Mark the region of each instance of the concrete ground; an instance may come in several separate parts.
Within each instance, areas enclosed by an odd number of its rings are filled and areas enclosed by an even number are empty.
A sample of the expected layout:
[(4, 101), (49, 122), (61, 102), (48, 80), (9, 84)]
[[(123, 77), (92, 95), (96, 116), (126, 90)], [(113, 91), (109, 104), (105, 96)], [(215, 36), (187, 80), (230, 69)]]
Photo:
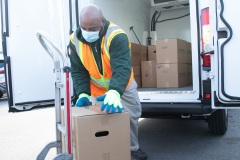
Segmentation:
[[(141, 119), (139, 123), (139, 142), (142, 149), (147, 152), (150, 160), (227, 160), (238, 160), (240, 156), (239, 147), (240, 149), (240, 126), (239, 128), (240, 120), (240, 110), (229, 110), (229, 125), (227, 133), (222, 136), (211, 135), (208, 131), (207, 123), (203, 121), (189, 120), (153, 119)], [(48, 108), (36, 109), (29, 111), (14, 113), (8, 113), (7, 99), (0, 99), (0, 160), (35, 160), (42, 149), (50, 142), (55, 141), (55, 112), (54, 107)], [(52, 160), (56, 155), (56, 149), (54, 148), (49, 153), (45, 160)]]
[[(7, 100), (1, 100), (0, 103), (0, 160), (35, 160), (38, 155), (44, 146), (50, 142), (55, 141), (55, 113), (54, 108), (40, 109), (33, 110), (24, 112), (14, 113), (8, 113)], [(51, 149), (46, 159), (48, 160), (53, 158), (56, 154), (56, 149)]]

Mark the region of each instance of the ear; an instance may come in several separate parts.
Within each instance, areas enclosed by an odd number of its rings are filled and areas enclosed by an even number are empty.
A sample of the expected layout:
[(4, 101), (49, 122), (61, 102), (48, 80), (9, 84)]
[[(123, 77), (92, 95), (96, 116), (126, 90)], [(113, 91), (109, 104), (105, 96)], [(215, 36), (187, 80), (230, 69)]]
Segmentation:
[(99, 37), (102, 37), (104, 34), (104, 29), (105, 31), (104, 27), (105, 26), (101, 27), (100, 31), (99, 32)]
[(103, 17), (102, 19), (102, 23), (103, 25), (100, 30), (99, 33), (99, 37), (100, 37), (104, 36), (105, 28), (106, 19)]
[(105, 26), (106, 20), (103, 16), (102, 18), (102, 22), (103, 26)]

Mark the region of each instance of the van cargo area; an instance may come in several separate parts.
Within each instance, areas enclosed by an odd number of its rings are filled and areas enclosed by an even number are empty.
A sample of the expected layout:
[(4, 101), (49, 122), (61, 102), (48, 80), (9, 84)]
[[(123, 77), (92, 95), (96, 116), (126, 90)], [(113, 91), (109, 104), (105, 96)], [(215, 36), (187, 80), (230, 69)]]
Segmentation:
[[(112, 9), (119, 14), (109, 15), (103, 12), (107, 19), (117, 24), (125, 30), (131, 42), (131, 50), (132, 64), (136, 81), (138, 84), (138, 89), (141, 103), (165, 103), (170, 102), (179, 103), (202, 103), (199, 99), (199, 58), (198, 43), (199, 43), (197, 35), (198, 28), (195, 20), (197, 12), (195, 3), (192, 4), (186, 1), (177, 2), (167, 6), (156, 4), (152, 4), (153, 1), (129, 1), (123, 4), (119, 2), (119, 7)], [(103, 8), (107, 5), (99, 1), (94, 2), (102, 8)], [(124, 12), (119, 12), (118, 9), (124, 7)], [(192, 13), (190, 15), (190, 7), (194, 8)]]
[[(201, 60), (199, 56), (200, 50), (199, 29), (196, 17), (198, 18), (198, 5), (194, 2), (190, 2), (189, 0), (173, 1), (164, 1), (149, 0), (112, 2), (112, 1), (105, 2), (99, 0), (95, 0), (93, 3), (101, 7), (105, 18), (119, 25), (126, 32), (131, 43), (131, 56), (134, 75), (136, 81), (138, 85), (138, 90), (143, 109), (143, 117), (147, 112), (149, 117), (150, 116), (157, 113), (162, 114), (167, 103), (171, 106), (163, 113), (192, 113), (197, 114), (212, 113), (209, 111), (210, 105), (208, 107), (208, 111), (203, 111), (201, 97), (201, 83), (200, 78), (202, 73), (200, 69), (199, 70)], [(184, 104), (189, 105), (189, 107), (182, 106)], [(109, 8), (105, 7), (110, 5), (113, 7)], [(116, 14), (108, 14), (112, 12)], [(172, 104), (176, 105), (174, 108)], [(193, 108), (193, 110), (188, 108)]]

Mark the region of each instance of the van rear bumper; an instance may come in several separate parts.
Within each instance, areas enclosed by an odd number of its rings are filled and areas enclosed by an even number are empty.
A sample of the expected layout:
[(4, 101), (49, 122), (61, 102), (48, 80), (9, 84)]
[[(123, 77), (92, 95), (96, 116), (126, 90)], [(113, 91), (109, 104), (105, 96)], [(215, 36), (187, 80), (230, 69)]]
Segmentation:
[(203, 115), (210, 114), (214, 111), (211, 107), (211, 105), (204, 105), (200, 103), (141, 103), (142, 107), (142, 117), (148, 117), (152, 115), (169, 115), (174, 114), (172, 115), (180, 114)]

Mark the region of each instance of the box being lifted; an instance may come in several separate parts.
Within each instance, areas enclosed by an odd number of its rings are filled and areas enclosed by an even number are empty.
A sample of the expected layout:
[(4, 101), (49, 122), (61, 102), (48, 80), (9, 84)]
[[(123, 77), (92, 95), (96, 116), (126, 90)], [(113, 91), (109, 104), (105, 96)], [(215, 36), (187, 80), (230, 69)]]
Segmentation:
[[(119, 113), (107, 114), (104, 110), (104, 112), (100, 111), (100, 106), (91, 106), (89, 107), (72, 107), (72, 130), (73, 148), (73, 152), (74, 160), (130, 160), (130, 117), (128, 112), (124, 111), (120, 114)], [(64, 113), (62, 108), (62, 115)]]

